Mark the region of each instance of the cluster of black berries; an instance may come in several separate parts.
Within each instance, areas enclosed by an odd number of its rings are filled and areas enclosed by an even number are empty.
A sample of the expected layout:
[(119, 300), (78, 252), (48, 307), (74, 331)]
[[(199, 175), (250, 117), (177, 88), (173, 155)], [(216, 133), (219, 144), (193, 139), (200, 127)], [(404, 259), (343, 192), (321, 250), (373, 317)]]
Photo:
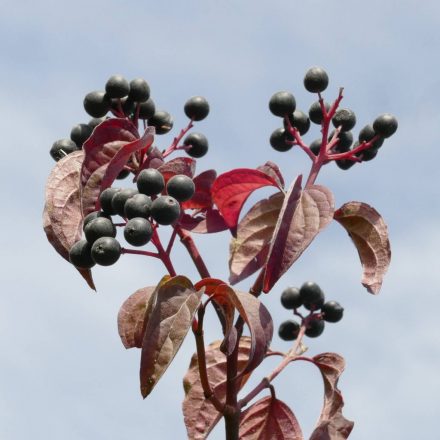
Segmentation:
[[(325, 321), (334, 323), (340, 321), (343, 316), (343, 309), (339, 303), (335, 301), (329, 301), (325, 302), (325, 296), (319, 285), (313, 282), (306, 282), (299, 289), (295, 287), (289, 287), (282, 292), (281, 299), (281, 303), (286, 309), (293, 310), (302, 320), (301, 324), (306, 325), (305, 335), (312, 337), (318, 337), (324, 331)], [(301, 325), (297, 321), (291, 320), (287, 320), (280, 325), (279, 330), (279, 335), (281, 339), (288, 341), (295, 340), (299, 334)], [(311, 312), (308, 316), (304, 317), (297, 310), (301, 305)]]
[[(50, 151), (52, 158), (57, 161), (72, 152), (82, 148), (83, 143), (90, 137), (94, 128), (102, 122), (110, 111), (114, 116), (146, 121), (147, 126), (154, 126), (157, 135), (167, 134), (173, 127), (174, 122), (172, 117), (167, 111), (157, 110), (154, 102), (150, 97), (150, 87), (146, 80), (139, 78), (134, 79), (130, 82), (121, 75), (112, 75), (105, 84), (105, 91), (94, 91), (87, 94), (83, 102), (85, 111), (94, 118), (88, 123), (75, 125), (71, 130), (70, 139), (60, 139), (55, 142)], [(209, 114), (209, 105), (206, 99), (200, 96), (194, 96), (187, 101), (184, 106), (184, 111), (187, 117), (194, 121), (201, 121)], [(188, 147), (186, 151), (190, 156), (198, 158), (206, 154), (208, 147), (208, 141), (202, 133), (192, 133), (185, 138), (184, 145)]]
[(104, 190), (99, 197), (101, 211), (92, 212), (85, 217), (83, 226), (85, 239), (79, 241), (73, 245), (70, 251), (70, 260), (76, 267), (91, 268), (95, 263), (106, 266), (114, 264), (119, 258), (122, 250), (120, 245), (116, 238), (116, 229), (110, 216), (118, 215), (127, 220), (124, 229), (124, 239), (133, 246), (143, 246), (151, 240), (153, 233), (154, 223), (161, 225), (169, 225), (177, 221), (181, 212), (180, 203), (190, 199), (196, 190), (193, 180), (185, 175), (176, 175), (169, 179), (166, 184), (163, 176), (157, 169), (149, 168), (141, 171), (137, 178), (137, 188), (119, 188), (111, 187)]
[[(353, 143), (354, 138), (351, 131), (356, 123), (356, 115), (351, 109), (339, 108), (332, 118), (332, 125), (340, 131), (338, 135), (339, 140), (332, 149), (331, 153), (345, 153), (358, 147), (364, 142), (368, 142), (376, 138), (370, 147), (354, 155), (360, 161), (370, 161), (377, 155), (379, 148), (383, 145), (384, 139), (389, 137), (396, 132), (398, 125), (397, 119), (393, 115), (386, 113), (377, 117), (372, 125), (366, 125), (359, 133), (358, 140)], [(323, 123), (323, 113), (319, 99), (309, 107), (308, 115), (301, 111), (296, 109), (296, 99), (290, 92), (282, 91), (273, 95), (269, 102), (269, 109), (275, 116), (282, 117), (284, 121), (284, 126), (275, 130), (270, 137), (270, 144), (277, 151), (284, 152), (291, 149), (295, 140), (288, 128), (289, 122), (292, 127), (296, 128), (301, 136), (307, 133), (312, 122), (319, 125)], [(325, 70), (319, 67), (313, 67), (307, 71), (304, 80), (304, 86), (310, 93), (321, 93), (327, 88), (329, 79)], [(348, 158), (336, 160), (337, 165), (342, 169), (348, 169), (357, 162)], [(318, 156), (322, 143), (322, 139), (317, 139), (310, 144), (309, 149)], [(330, 103), (323, 102), (326, 111), (330, 111)], [(328, 141), (336, 134), (334, 130), (330, 135)]]

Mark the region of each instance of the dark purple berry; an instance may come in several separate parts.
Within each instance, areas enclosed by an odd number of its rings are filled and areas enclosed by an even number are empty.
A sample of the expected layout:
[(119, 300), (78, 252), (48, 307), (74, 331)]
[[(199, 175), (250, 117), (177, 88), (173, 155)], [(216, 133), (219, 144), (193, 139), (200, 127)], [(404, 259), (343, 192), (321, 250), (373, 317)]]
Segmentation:
[(108, 215), (101, 211), (93, 211), (84, 217), (83, 224), (83, 229), (85, 228), (88, 223), (96, 218), (100, 217), (104, 217), (109, 219), (110, 221), (110, 217)]
[(146, 218), (135, 217), (128, 221), (124, 228), (124, 237), (128, 243), (134, 246), (143, 246), (149, 242), (153, 234), (153, 229), (151, 224)]
[(194, 96), (187, 101), (184, 106), (184, 111), (186, 116), (191, 119), (195, 121), (199, 121), (205, 119), (209, 113), (209, 109), (210, 110), (208, 101), (202, 96)]
[(136, 194), (125, 201), (124, 210), (125, 216), (128, 220), (136, 217), (140, 217), (147, 218), (150, 216), (150, 210), (152, 202), (150, 198), (144, 194)]
[(89, 222), (84, 226), (84, 230), (85, 236), (88, 242), (92, 244), (99, 238), (104, 237), (116, 237), (116, 229), (112, 221), (105, 217), (97, 217)]
[(130, 86), (127, 80), (123, 76), (119, 75), (112, 75), (108, 80), (105, 85), (106, 93), (109, 98), (122, 98), (127, 96), (130, 90)]
[(398, 122), (395, 116), (387, 113), (381, 115), (376, 118), (373, 124), (373, 128), (376, 133), (381, 136), (385, 138), (389, 137), (395, 133), (398, 127)]
[(299, 289), (295, 287), (288, 287), (282, 292), (281, 297), (281, 303), (285, 309), (294, 309), (300, 307), (302, 304), (302, 300), (299, 291)]
[(111, 107), (111, 101), (109, 97), (104, 92), (100, 91), (95, 91), (89, 93), (85, 96), (83, 104), (84, 104), (84, 108), (89, 115), (95, 118), (100, 118), (106, 115)]
[(150, 98), (146, 101), (141, 103), (139, 107), (139, 118), (145, 120), (150, 119), (155, 113), (155, 105), (154, 101)]
[(341, 169), (343, 170), (347, 170), (351, 168), (356, 162), (352, 160), (348, 159), (339, 159), (335, 161), (337, 166)]
[(88, 123), (88, 124), (92, 129), (92, 130), (103, 122), (104, 122), (105, 119), (103, 118), (92, 118)]
[(305, 331), (305, 335), (309, 337), (316, 337), (320, 336), (323, 332), (325, 327), (325, 323), (323, 319), (317, 318), (315, 318), (310, 320)]
[(349, 131), (355, 126), (356, 122), (356, 117), (353, 111), (349, 109), (338, 109), (332, 119), (332, 123), (336, 128), (341, 127), (341, 132)]
[(50, 154), (52, 158), (56, 161), (58, 161), (66, 156), (71, 153), (78, 150), (78, 145), (70, 139), (61, 139), (54, 142), (50, 150)]
[(304, 79), (304, 85), (307, 91), (312, 93), (316, 93), (323, 92), (327, 88), (329, 80), (328, 76), (324, 69), (320, 67), (311, 67), (306, 73)]
[(86, 240), (80, 240), (74, 244), (71, 248), (69, 252), (69, 258), (71, 263), (77, 267), (82, 268), (89, 268), (94, 267), (95, 263), (91, 256), (91, 244)]
[(150, 95), (150, 88), (148, 84), (145, 80), (141, 78), (137, 78), (130, 82), (130, 89), (128, 97), (131, 101), (134, 101), (139, 103), (144, 102), (148, 100)]
[(291, 149), (293, 145), (288, 143), (289, 139), (291, 142), (292, 138), (289, 133), (288, 134), (284, 128), (279, 128), (275, 130), (271, 133), (270, 140), (270, 145), (277, 151), (281, 152), (285, 152)]
[(180, 209), (179, 202), (171, 196), (160, 196), (152, 202), (151, 209), (151, 215), (156, 222), (162, 225), (169, 225), (175, 222), (179, 218), (180, 214)]
[(304, 306), (309, 310), (319, 310), (324, 303), (325, 299), (324, 294), (320, 287), (314, 282), (309, 281), (304, 283), (301, 287), (299, 293)]
[(165, 111), (156, 111), (152, 117), (148, 119), (148, 126), (154, 126), (156, 130), (156, 134), (160, 135), (168, 133), (173, 127), (173, 119), (169, 113)]
[(334, 323), (339, 321), (342, 319), (343, 315), (344, 309), (338, 302), (334, 301), (328, 301), (323, 305), (321, 309), (321, 313), (323, 314), (323, 318), (325, 321)]
[(115, 194), (122, 189), (118, 188), (112, 187), (110, 187), (108, 188), (107, 188), (100, 194), (99, 199), (100, 205), (103, 212), (108, 215), (115, 215), (116, 213), (113, 208), (112, 203), (112, 199)]
[[(293, 114), (289, 115), (289, 120), (291, 125), (297, 129), (299, 131), (300, 135), (302, 135), (306, 134), (310, 127), (310, 121), (307, 115), (303, 112), (299, 110), (296, 110)], [(284, 126), (287, 131), (287, 125), (285, 119), (284, 121)]]
[(116, 179), (121, 180), (122, 180), (129, 176), (130, 172), (130, 170), (124, 168), (124, 169), (121, 170), (116, 178)]
[(76, 124), (72, 129), (70, 135), (71, 140), (76, 143), (79, 149), (80, 148), (81, 148), (83, 144), (90, 136), (93, 130), (94, 129), (87, 124)]
[(119, 243), (115, 238), (109, 237), (101, 237), (94, 242), (91, 249), (91, 254), (92, 258), (96, 263), (100, 265), (107, 266), (114, 264), (119, 258), (121, 254), (121, 247)]
[[(338, 135), (339, 142), (333, 147), (332, 152), (337, 153), (341, 153), (349, 151), (351, 146), (353, 142), (353, 136), (352, 132), (348, 131), (344, 131), (346, 132), (340, 132)], [(329, 141), (334, 137), (335, 131), (332, 131), (329, 136)]]
[(292, 114), (295, 110), (296, 106), (296, 102), (294, 96), (289, 92), (285, 91), (281, 91), (274, 94), (270, 99), (269, 104), (269, 108), (272, 114), (276, 116), (283, 117), (287, 115)]
[(310, 150), (315, 154), (316, 157), (319, 153), (322, 145), (322, 139), (315, 139), (309, 146)]
[(112, 207), (114, 212), (119, 215), (123, 217), (125, 213), (124, 210), (124, 206), (127, 200), (139, 192), (136, 189), (132, 188), (126, 188), (121, 190), (116, 193), (115, 194), (112, 199)]
[(278, 331), (279, 337), (283, 340), (288, 341), (292, 341), (296, 339), (300, 331), (300, 326), (298, 322), (292, 320), (288, 320), (281, 323)]
[(194, 194), (195, 190), (195, 186), (193, 180), (189, 177), (185, 175), (175, 175), (168, 181), (166, 187), (168, 195), (172, 197), (181, 202), (191, 199)]
[(165, 182), (163, 177), (161, 173), (156, 169), (152, 168), (148, 168), (141, 171), (137, 178), (137, 186), (140, 193), (144, 194), (149, 196), (156, 195), (162, 192), (165, 187)]
[[(309, 120), (316, 124), (321, 124), (323, 119), (323, 115), (320, 103), (321, 102), (317, 101), (310, 106), (309, 111)], [(330, 104), (324, 101), (324, 105), (327, 112), (330, 110)]]
[(183, 142), (184, 146), (192, 145), (186, 152), (190, 157), (198, 158), (202, 157), (207, 153), (209, 145), (206, 136), (201, 133), (197, 133), (193, 132), (186, 136)]

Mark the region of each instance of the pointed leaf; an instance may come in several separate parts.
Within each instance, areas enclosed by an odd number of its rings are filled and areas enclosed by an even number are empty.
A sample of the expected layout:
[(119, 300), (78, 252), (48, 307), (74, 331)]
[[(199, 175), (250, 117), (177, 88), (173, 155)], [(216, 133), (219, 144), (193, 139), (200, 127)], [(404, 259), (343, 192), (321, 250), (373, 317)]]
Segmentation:
[(144, 398), (148, 396), (174, 358), (192, 324), (193, 317), (199, 305), (202, 292), (197, 292), (190, 281), (182, 276), (177, 276), (159, 284), (153, 295), (153, 307), (146, 326), (142, 346), (140, 373), (141, 394)]
[(211, 208), (213, 204), (211, 193), (211, 189), (212, 185), (216, 178), (217, 174), (215, 170), (207, 170), (196, 176), (193, 180), (195, 187), (195, 192), (192, 198), (187, 201), (182, 203), (182, 209), (200, 209)]
[(390, 263), (391, 255), (390, 243), (389, 243), (387, 227), (383, 219), (377, 211), (372, 207), (364, 203), (358, 202), (348, 202), (335, 212), (334, 218), (346, 229), (357, 249), (359, 254), (363, 269), (362, 283), (370, 293), (377, 294), (380, 290), (384, 276), (388, 269)]
[(229, 264), (230, 272), (230, 283), (234, 284), (244, 279), (262, 267), (266, 260), (273, 234), (280, 212), (284, 198), (284, 193), (279, 192), (255, 204), (238, 224), (237, 233), (237, 237), (231, 239)]
[[(45, 205), (43, 213), (43, 226), (49, 241), (58, 253), (69, 262), (69, 251), (73, 244), (80, 240), (82, 235), (82, 218), (79, 185), (80, 172), (85, 152), (81, 151), (74, 152), (57, 162), (50, 175), (46, 184)], [(91, 288), (96, 290), (92, 278), (91, 271), (87, 269), (78, 268), (78, 270)]]
[(149, 316), (147, 314), (147, 307), (153, 294), (156, 289), (157, 288), (153, 286), (138, 289), (135, 293), (128, 297), (121, 307), (118, 314), (118, 331), (123, 344), (127, 349), (135, 347), (141, 348), (144, 335)]
[[(185, 398), (183, 402), (183, 411), (185, 423), (189, 439), (194, 440), (200, 440), (205, 439), (215, 426), (222, 416), (216, 409), (210, 400), (206, 399), (204, 393), (200, 380), (197, 354), (193, 354), (188, 371), (183, 380), (183, 384), (185, 392)], [(221, 401), (225, 401), (226, 395), (226, 356), (220, 351), (221, 341), (216, 341), (205, 348), (207, 371), (210, 385), (217, 398)], [(247, 364), (251, 348), (251, 342), (249, 337), (242, 337), (239, 342), (238, 359), (238, 369), (243, 370)], [(239, 390), (243, 387), (250, 375), (246, 375), (239, 379)]]
[(354, 423), (344, 418), (342, 411), (344, 404), (341, 392), (337, 387), (339, 378), (345, 367), (345, 362), (343, 358), (335, 353), (324, 353), (314, 357), (312, 360), (320, 370), (324, 381), (324, 403), (322, 411), (316, 427), (309, 440), (344, 440), (348, 438), (353, 428)]
[(280, 170), (278, 166), (274, 163), (270, 161), (268, 161), (263, 165), (258, 167), (257, 169), (263, 172), (274, 179), (277, 183), (277, 185), (281, 191), (284, 187), (284, 180)]
[(154, 168), (156, 169), (160, 167), (164, 162), (163, 156), (161, 151), (156, 147), (153, 147), (148, 150), (148, 154), (145, 160), (140, 168), (137, 173), (137, 174), (144, 169), (149, 168)]
[(186, 230), (196, 233), (214, 233), (223, 231), (228, 229), (228, 226), (219, 211), (215, 209), (207, 209), (195, 216), (191, 216), (187, 214), (182, 215), (179, 221), (179, 226)]
[(240, 423), (239, 440), (303, 440), (302, 432), (296, 417), (287, 405), (278, 399), (268, 396), (258, 401), (242, 413)]
[(237, 225), (240, 212), (243, 205), (253, 191), (266, 186), (273, 186), (277, 187), (277, 183), (274, 178), (259, 170), (253, 169), (240, 168), (221, 174), (215, 181), (212, 187), (212, 196), (215, 203), (226, 222), (230, 228), (235, 229)]
[(267, 262), (263, 290), (266, 294), (280, 278), (300, 256), (313, 240), (318, 233), (332, 220), (334, 211), (334, 199), (332, 193), (324, 186), (312, 185), (301, 192), (301, 177), (300, 175), (292, 185), (284, 201), (273, 236)]
[(165, 182), (175, 175), (182, 174), (192, 178), (195, 172), (196, 162), (194, 159), (185, 157), (179, 157), (162, 164), (158, 169), (164, 177)]

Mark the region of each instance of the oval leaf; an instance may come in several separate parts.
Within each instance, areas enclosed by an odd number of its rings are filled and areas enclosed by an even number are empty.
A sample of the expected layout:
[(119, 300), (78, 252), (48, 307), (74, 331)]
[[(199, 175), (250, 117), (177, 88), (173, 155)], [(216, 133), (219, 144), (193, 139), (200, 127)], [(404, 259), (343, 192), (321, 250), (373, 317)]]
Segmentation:
[(230, 275), (229, 281), (234, 284), (244, 279), (252, 274), (263, 266), (266, 260), (275, 227), (280, 213), (284, 198), (284, 193), (279, 192), (273, 195), (269, 198), (256, 203), (243, 218), (238, 225), (236, 238), (232, 238), (230, 248), (230, 257), (229, 261)]
[(344, 440), (348, 438), (353, 428), (354, 423), (344, 418), (342, 411), (344, 404), (341, 392), (337, 387), (338, 380), (345, 367), (345, 361), (341, 356), (335, 353), (323, 353), (312, 358), (313, 363), (320, 369), (324, 383), (324, 403), (321, 414), (316, 427), (311, 435), (310, 440)]
[(253, 191), (266, 186), (278, 186), (274, 178), (259, 170), (254, 169), (238, 168), (220, 175), (215, 181), (212, 187), (212, 196), (215, 203), (225, 220), (226, 224), (232, 229), (236, 228), (241, 209), (243, 205)]
[(118, 314), (118, 331), (123, 344), (127, 349), (135, 347), (140, 348), (142, 347), (142, 343), (148, 319), (147, 312), (147, 307), (156, 288), (152, 286), (138, 289), (135, 293), (128, 297), (121, 307)]
[(335, 212), (334, 217), (347, 231), (358, 251), (363, 269), (362, 285), (367, 288), (368, 292), (375, 294), (379, 293), (383, 280), (383, 278), (388, 269), (390, 263), (391, 255), (390, 243), (389, 243), (387, 227), (383, 219), (375, 209), (367, 204), (359, 202), (348, 202)]
[(266, 294), (280, 278), (300, 256), (313, 240), (318, 233), (332, 220), (334, 211), (334, 199), (332, 193), (324, 186), (312, 185), (301, 192), (301, 177), (300, 175), (292, 185), (284, 201), (273, 236), (266, 267), (263, 290)]
[[(197, 354), (193, 354), (188, 371), (183, 380), (185, 395), (182, 408), (183, 409), (184, 419), (189, 439), (194, 440), (200, 440), (205, 439), (215, 426), (218, 421), (222, 418), (222, 414), (218, 412), (210, 400), (205, 398), (204, 392), (200, 380)], [(211, 388), (220, 401), (225, 401), (226, 395), (226, 357), (220, 349), (222, 341), (216, 341), (205, 348), (205, 354), (207, 371)], [(242, 337), (239, 342), (238, 357), (238, 370), (244, 369), (248, 361), (251, 348), (251, 340), (247, 337)], [(243, 387), (250, 375), (245, 375), (239, 381), (239, 390)]]
[(140, 372), (140, 381), (141, 393), (144, 398), (148, 396), (174, 358), (192, 324), (193, 317), (200, 303), (202, 292), (197, 292), (190, 281), (186, 277), (176, 276), (159, 284), (153, 295), (153, 307), (146, 326), (142, 344), (142, 348)]
[(239, 440), (303, 440), (302, 432), (296, 417), (287, 405), (278, 399), (269, 396), (258, 401), (242, 413), (240, 423)]
[(258, 167), (257, 169), (263, 172), (273, 178), (277, 183), (278, 188), (283, 191), (284, 185), (284, 179), (278, 166), (274, 163), (270, 161), (268, 161), (263, 165)]

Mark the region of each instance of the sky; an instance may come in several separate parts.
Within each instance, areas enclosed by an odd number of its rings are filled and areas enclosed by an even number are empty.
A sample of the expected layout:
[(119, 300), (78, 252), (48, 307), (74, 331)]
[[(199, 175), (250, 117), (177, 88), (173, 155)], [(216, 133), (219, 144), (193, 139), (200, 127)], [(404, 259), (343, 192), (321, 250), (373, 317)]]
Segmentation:
[[(191, 95), (205, 95), (211, 106), (210, 116), (195, 127), (210, 139), (210, 152), (197, 162), (198, 172), (215, 167), (219, 173), (238, 167), (253, 168), (269, 160), (278, 163), (288, 183), (309, 169), (308, 158), (297, 148), (282, 154), (271, 149), (267, 139), (280, 122), (268, 110), (269, 97), (279, 89), (294, 93), (299, 108), (305, 111), (316, 98), (302, 88), (302, 79), (309, 66), (325, 67), (331, 80), (324, 97), (334, 99), (340, 86), (346, 87), (343, 105), (355, 110), (358, 129), (388, 111), (399, 119), (399, 131), (385, 143), (376, 159), (344, 171), (329, 163), (316, 180), (333, 191), (337, 206), (354, 199), (375, 206), (388, 224), (393, 259), (379, 296), (372, 296), (360, 285), (361, 267), (356, 250), (343, 229), (334, 222), (321, 233), (293, 267), (262, 300), (272, 313), (275, 327), (290, 316), (278, 303), (281, 290), (312, 279), (320, 285), (329, 299), (338, 300), (346, 310), (342, 322), (328, 326), (321, 337), (307, 340), (309, 356), (330, 350), (341, 354), (348, 364), (339, 384), (345, 399), (344, 415), (356, 423), (350, 440), (435, 438), (437, 432), (440, 358), (439, 220), (438, 147), (440, 66), (439, 3), (434, 1), (280, 1), (137, 1), (15, 2), (3, 0), (0, 21), (2, 143), (1, 180), (3, 207), (0, 257), (2, 292), (0, 296), (0, 438), (7, 440), (37, 439), (184, 439), (186, 434), (181, 413), (182, 380), (195, 346), (189, 334), (173, 363), (150, 396), (143, 402), (138, 389), (139, 350), (124, 350), (116, 330), (116, 315), (124, 299), (140, 287), (155, 285), (165, 273), (157, 261), (126, 255), (113, 267), (93, 269), (98, 292), (94, 294), (66, 261), (59, 257), (46, 240), (41, 221), (46, 180), (54, 164), (48, 153), (53, 141), (68, 136), (73, 125), (89, 120), (82, 107), (84, 95), (103, 88), (108, 77), (118, 73), (130, 78), (143, 77), (149, 82), (156, 105), (174, 115), (175, 131), (156, 140), (163, 149), (186, 123), (182, 105)], [(310, 435), (322, 405), (322, 384), (318, 372), (309, 365), (293, 364), (274, 382), (278, 397), (290, 405), (302, 425), (305, 436)], [(195, 237), (212, 275), (227, 279), (228, 234)], [(179, 272), (197, 281), (197, 273), (177, 246), (174, 256)], [(276, 364), (269, 358), (255, 374), (254, 384)], [(217, 325), (206, 328), (206, 342), (220, 338)], [(286, 351), (290, 345), (274, 335), (273, 347)], [(224, 439), (222, 422), (209, 438)], [(316, 125), (304, 138), (310, 142), (319, 135)], [(251, 278), (238, 286), (247, 291)]]

